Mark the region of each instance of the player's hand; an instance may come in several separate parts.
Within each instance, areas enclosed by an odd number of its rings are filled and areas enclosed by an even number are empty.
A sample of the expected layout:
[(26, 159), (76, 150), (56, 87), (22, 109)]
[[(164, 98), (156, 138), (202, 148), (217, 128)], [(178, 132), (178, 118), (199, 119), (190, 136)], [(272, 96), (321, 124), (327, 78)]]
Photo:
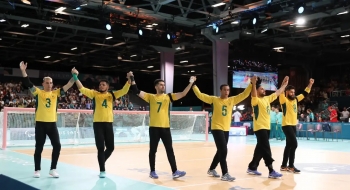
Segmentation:
[(25, 71), (27, 67), (27, 63), (24, 63), (24, 61), (21, 61), (19, 67), (20, 65), (20, 70), (23, 71)]
[(252, 84), (256, 84), (258, 78), (256, 77), (258, 76), (255, 76), (251, 77), (251, 80)]
[(134, 76), (132, 71), (131, 71), (127, 73), (127, 77), (126, 78), (130, 79), (131, 76)]
[(196, 76), (191, 76), (189, 81), (190, 83), (194, 83), (196, 80)]
[(310, 84), (314, 84), (314, 79), (312, 78), (310, 78), (309, 82)]
[(283, 81), (282, 84), (283, 85), (288, 85), (289, 78), (290, 77), (286, 76)]
[(78, 76), (79, 72), (77, 70), (77, 68), (76, 70), (74, 66), (71, 71), (72, 74), (77, 74)]

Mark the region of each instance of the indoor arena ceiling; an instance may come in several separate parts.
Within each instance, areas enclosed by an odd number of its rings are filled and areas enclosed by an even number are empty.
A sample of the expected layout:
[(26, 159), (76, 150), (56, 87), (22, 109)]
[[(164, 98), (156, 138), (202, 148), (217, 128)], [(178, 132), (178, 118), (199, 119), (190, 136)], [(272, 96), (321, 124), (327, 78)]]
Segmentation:
[[(201, 34), (201, 30), (210, 27), (214, 34), (224, 39), (229, 32), (240, 31), (238, 36), (230, 42), (230, 59), (258, 59), (265, 56), (271, 64), (279, 64), (288, 63), (288, 59), (295, 57), (311, 60), (318, 57), (332, 58), (332, 62), (343, 62), (342, 58), (350, 54), (350, 47), (349, 43), (350, 27), (349, 0), (265, 0), (261, 1), (251, 0), (135, 0), (104, 1), (100, 0), (0, 0), (0, 65), (6, 67), (10, 67), (22, 60), (29, 61), (34, 69), (65, 69), (74, 66), (88, 70), (94, 69), (104, 71), (142, 71), (152, 73), (159, 73), (160, 50), (154, 46), (170, 47), (165, 34), (171, 34), (172, 47), (176, 49), (175, 58), (175, 74), (179, 75), (194, 71), (190, 74), (212, 74), (212, 42)], [(138, 35), (139, 29), (144, 29), (143, 38)], [(106, 24), (110, 24), (111, 30), (106, 30)], [(298, 14), (302, 6), (303, 12)], [(216, 34), (214, 28), (219, 27)], [(252, 24), (255, 17), (256, 24)]]

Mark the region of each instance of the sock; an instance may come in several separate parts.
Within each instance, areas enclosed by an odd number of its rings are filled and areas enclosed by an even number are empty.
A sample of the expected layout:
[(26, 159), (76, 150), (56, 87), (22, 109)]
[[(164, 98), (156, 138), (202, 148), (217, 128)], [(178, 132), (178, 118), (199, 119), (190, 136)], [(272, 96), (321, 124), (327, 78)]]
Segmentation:
[(273, 170), (274, 172), (272, 165), (269, 165), (268, 168), (270, 174)]

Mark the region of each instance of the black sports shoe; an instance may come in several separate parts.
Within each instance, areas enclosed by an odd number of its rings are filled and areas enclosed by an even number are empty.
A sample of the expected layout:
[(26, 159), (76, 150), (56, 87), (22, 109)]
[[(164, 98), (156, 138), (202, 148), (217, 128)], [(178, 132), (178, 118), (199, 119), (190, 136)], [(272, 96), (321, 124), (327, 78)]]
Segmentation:
[(287, 170), (289, 172), (298, 173), (302, 172), (300, 170), (295, 167), (288, 167)]

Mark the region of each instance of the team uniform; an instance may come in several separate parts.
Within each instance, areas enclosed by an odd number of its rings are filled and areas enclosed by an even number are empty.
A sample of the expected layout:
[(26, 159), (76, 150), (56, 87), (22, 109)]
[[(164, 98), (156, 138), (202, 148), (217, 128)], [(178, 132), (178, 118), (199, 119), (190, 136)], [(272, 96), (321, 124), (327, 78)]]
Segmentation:
[[(308, 93), (310, 93), (311, 88), (305, 88), (304, 93), (299, 95), (293, 100), (288, 99), (285, 95), (285, 93), (281, 93), (279, 97), (279, 101), (281, 105), (283, 114), (282, 121), (282, 129), (286, 137), (286, 144), (284, 152), (282, 164), (281, 169), (283, 171), (289, 170), (293, 172), (297, 172), (297, 169), (294, 167), (295, 153), (297, 147), (296, 130), (296, 126), (298, 122), (297, 119), (297, 103), (303, 100)], [(289, 165), (287, 169), (287, 163), (289, 159)]]
[(101, 173), (105, 171), (105, 162), (110, 156), (114, 150), (114, 142), (113, 119), (113, 103), (115, 98), (118, 98), (128, 93), (131, 84), (127, 82), (121, 90), (104, 93), (83, 87), (79, 89), (81, 93), (92, 99), (94, 107), (93, 122), (93, 126), (96, 146), (98, 151), (98, 160)]
[(215, 143), (217, 148), (217, 152), (216, 153), (209, 169), (208, 174), (215, 177), (219, 177), (215, 170), (215, 169), (219, 162), (222, 170), (222, 180), (229, 181), (235, 180), (229, 175), (227, 165), (226, 159), (227, 155), (227, 145), (229, 138), (229, 131), (231, 126), (231, 122), (232, 118), (231, 117), (234, 104), (235, 105), (242, 101), (249, 96), (252, 88), (251, 83), (242, 93), (236, 96), (233, 96), (226, 99), (221, 99), (220, 97), (212, 96), (206, 95), (208, 94), (201, 93), (197, 86), (193, 86), (193, 90), (196, 96), (202, 101), (208, 104), (211, 104), (213, 108), (213, 112), (211, 120), (211, 132), (214, 138)]
[(257, 175), (261, 175), (261, 173), (257, 171), (257, 168), (261, 159), (263, 158), (266, 166), (269, 167), (269, 177), (274, 178), (281, 177), (281, 174), (279, 174), (272, 169), (272, 164), (274, 160), (272, 156), (271, 150), (269, 142), (270, 128), (270, 112), (271, 110), (270, 105), (273, 101), (277, 99), (276, 92), (272, 94), (261, 98), (257, 97), (252, 97), (251, 103), (253, 107), (254, 114), (253, 121), (253, 129), (255, 134), (257, 138), (257, 144), (254, 151), (254, 155), (252, 160), (249, 164), (247, 173)]
[(31, 90), (32, 93), (35, 97), (36, 102), (35, 103), (35, 122), (36, 120), (35, 129), (35, 142), (36, 140), (34, 157), (35, 167), (35, 171), (41, 171), (41, 155), (46, 139), (46, 134), (50, 140), (53, 147), (52, 154), (51, 170), (56, 169), (57, 164), (60, 153), (61, 147), (58, 130), (56, 125), (57, 119), (57, 109), (58, 99), (64, 91), (60, 89), (52, 90), (54, 91), (47, 92), (36, 87), (32, 87)]
[(150, 120), (149, 123), (149, 136), (150, 140), (149, 161), (151, 173), (149, 177), (156, 178), (158, 177), (155, 175), (155, 164), (156, 154), (158, 146), (160, 139), (161, 139), (164, 145), (171, 168), (173, 175), (178, 175), (178, 172), (175, 157), (172, 144), (172, 138), (170, 128), (170, 105), (172, 102), (177, 100), (175, 94), (171, 93), (167, 94), (159, 94), (161, 95), (156, 94), (144, 93), (143, 99), (148, 103), (150, 108), (149, 115)]

